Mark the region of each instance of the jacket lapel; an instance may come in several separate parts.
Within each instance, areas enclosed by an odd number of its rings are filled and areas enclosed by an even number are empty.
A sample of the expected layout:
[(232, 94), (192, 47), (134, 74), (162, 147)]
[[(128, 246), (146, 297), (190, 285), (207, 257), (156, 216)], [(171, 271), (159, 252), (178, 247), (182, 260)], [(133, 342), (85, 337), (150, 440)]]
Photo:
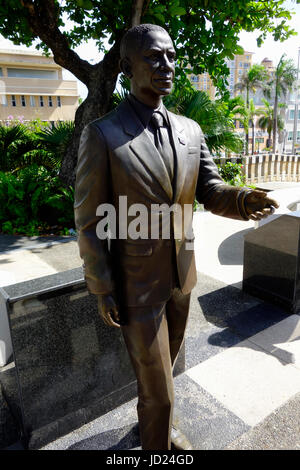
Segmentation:
[(173, 201), (176, 202), (178, 201), (183, 188), (184, 183), (186, 174), (186, 167), (187, 169), (186, 160), (188, 152), (188, 142), (185, 134), (184, 129), (176, 115), (167, 111), (170, 122), (173, 140), (177, 161), (177, 166), (175, 188), (175, 192)]
[(160, 154), (152, 142), (147, 130), (142, 125), (136, 115), (130, 104), (125, 100), (119, 107), (120, 116), (124, 130), (129, 135), (133, 137), (129, 145), (135, 156), (141, 161), (148, 171), (157, 181), (162, 187), (170, 200), (172, 201), (173, 197), (173, 190), (169, 175), (164, 162)]

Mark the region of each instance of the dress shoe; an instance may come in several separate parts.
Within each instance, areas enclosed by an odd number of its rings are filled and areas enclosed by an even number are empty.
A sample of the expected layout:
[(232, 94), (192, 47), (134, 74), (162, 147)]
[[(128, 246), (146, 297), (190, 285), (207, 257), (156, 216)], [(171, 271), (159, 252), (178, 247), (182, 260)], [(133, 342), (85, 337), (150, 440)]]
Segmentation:
[(193, 450), (193, 448), (191, 444), (183, 433), (177, 428), (173, 425), (172, 424), (171, 433), (171, 449), (180, 450)]

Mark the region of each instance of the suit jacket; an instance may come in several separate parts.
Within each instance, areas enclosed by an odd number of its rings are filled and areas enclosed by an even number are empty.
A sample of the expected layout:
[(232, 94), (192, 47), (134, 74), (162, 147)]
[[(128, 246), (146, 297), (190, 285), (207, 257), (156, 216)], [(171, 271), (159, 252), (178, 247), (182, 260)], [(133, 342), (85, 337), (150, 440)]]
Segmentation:
[[(194, 237), (189, 232), (189, 239), (184, 232), (178, 237), (178, 217), (171, 216), (171, 233), (177, 236), (170, 239), (128, 239), (100, 240), (96, 234), (96, 226), (100, 219), (96, 214), (96, 209), (100, 204), (107, 203), (113, 204), (116, 209), (117, 221), (119, 213), (119, 196), (127, 196), (127, 206), (138, 203), (142, 204), (151, 212), (151, 204), (176, 204), (183, 209), (185, 204), (193, 205), (195, 197), (208, 210), (219, 215), (236, 219), (249, 220), (243, 208), (244, 189), (225, 185), (222, 180), (206, 146), (202, 131), (197, 123), (187, 118), (167, 111), (170, 124), (177, 169), (172, 183), (163, 160), (129, 102), (125, 100), (112, 112), (86, 126), (81, 137), (76, 175), (74, 208), (80, 254), (84, 261), (85, 277), (89, 291), (95, 294), (117, 292), (119, 303), (129, 306), (151, 305), (167, 300), (170, 295), (174, 279), (174, 269), (177, 270), (179, 286), (184, 294), (189, 293), (196, 283), (196, 273), (194, 253), (187, 244)], [(128, 216), (125, 229), (136, 216)], [(150, 232), (150, 216), (147, 226)]]

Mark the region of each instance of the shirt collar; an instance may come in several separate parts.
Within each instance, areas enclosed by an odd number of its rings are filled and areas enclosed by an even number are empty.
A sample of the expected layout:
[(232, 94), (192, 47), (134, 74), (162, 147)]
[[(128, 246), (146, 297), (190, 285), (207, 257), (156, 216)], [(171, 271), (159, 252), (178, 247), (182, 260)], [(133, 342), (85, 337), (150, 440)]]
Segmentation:
[(131, 93), (129, 93), (128, 98), (129, 101), (139, 118), (145, 128), (147, 128), (150, 121), (154, 112), (158, 112), (162, 114), (167, 123), (169, 122), (168, 119), (166, 109), (162, 103), (161, 104), (158, 108), (154, 109), (148, 106), (140, 101)]

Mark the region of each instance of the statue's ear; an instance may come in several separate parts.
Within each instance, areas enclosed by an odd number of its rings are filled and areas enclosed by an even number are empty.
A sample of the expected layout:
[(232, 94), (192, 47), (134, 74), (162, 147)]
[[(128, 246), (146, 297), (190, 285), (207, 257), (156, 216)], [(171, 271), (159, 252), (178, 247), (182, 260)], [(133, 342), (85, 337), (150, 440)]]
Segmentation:
[(119, 63), (119, 66), (121, 70), (129, 79), (132, 78), (132, 71), (130, 59), (128, 57), (124, 57), (126, 58), (121, 59)]

